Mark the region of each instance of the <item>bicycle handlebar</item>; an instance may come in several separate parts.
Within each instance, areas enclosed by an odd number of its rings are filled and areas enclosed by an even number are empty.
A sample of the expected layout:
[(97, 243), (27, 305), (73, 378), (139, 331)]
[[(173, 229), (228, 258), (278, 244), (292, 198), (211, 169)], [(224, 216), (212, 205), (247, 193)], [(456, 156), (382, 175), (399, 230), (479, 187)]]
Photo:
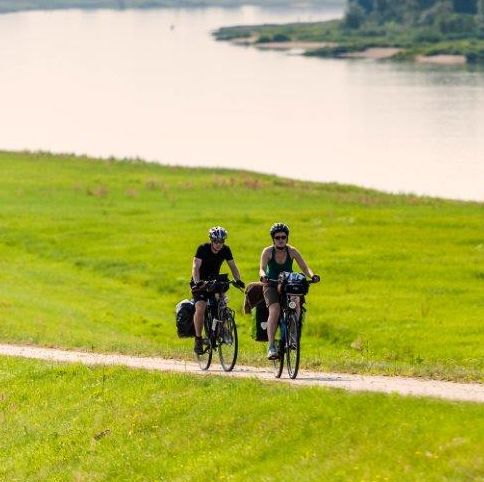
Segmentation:
[(212, 292), (216, 291), (217, 285), (222, 286), (226, 284), (231, 285), (243, 292), (245, 291), (239, 286), (235, 280), (214, 280), (200, 280), (201, 284), (199, 286), (195, 286), (191, 289), (196, 292), (203, 291)]
[[(277, 285), (283, 282), (282, 280), (277, 279), (273, 279), (267, 278), (267, 283), (271, 285)], [(315, 284), (319, 282), (320, 282), (320, 280), (316, 281), (313, 281), (310, 277), (309, 280), (306, 276), (306, 282), (309, 284)]]

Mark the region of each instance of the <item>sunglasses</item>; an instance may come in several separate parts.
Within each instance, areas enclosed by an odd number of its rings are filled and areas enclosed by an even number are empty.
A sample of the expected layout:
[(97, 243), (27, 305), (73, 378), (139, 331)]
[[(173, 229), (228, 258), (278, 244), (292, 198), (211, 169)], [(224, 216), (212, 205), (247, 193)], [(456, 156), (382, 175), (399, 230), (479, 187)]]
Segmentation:
[(225, 240), (221, 239), (213, 239), (212, 242), (216, 244), (224, 244)]
[(287, 236), (285, 235), (281, 235), (277, 236), (274, 236), (274, 239), (277, 240), (286, 240), (287, 238)]

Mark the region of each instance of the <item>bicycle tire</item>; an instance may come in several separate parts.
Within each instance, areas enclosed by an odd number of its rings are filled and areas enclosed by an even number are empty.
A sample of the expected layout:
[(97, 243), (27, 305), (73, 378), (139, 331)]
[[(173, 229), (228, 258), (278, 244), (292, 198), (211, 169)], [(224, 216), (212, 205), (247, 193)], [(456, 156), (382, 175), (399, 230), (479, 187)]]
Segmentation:
[(219, 357), (223, 370), (227, 372), (233, 370), (237, 359), (238, 351), (238, 340), (237, 327), (235, 321), (235, 317), (231, 310), (226, 309), (221, 317), (222, 323), (218, 324), (217, 332), (218, 350)]
[(287, 368), (288, 374), (291, 379), (295, 379), (298, 373), (300, 360), (300, 337), (301, 331), (299, 322), (296, 313), (288, 313), (286, 320), (287, 325), (286, 342), (286, 352)]
[(276, 346), (278, 347), (278, 351), (279, 355), (278, 359), (272, 360), (273, 373), (276, 378), (280, 378), (282, 374), (284, 365), (284, 344), (285, 344), (283, 340), (275, 340)]
[(211, 364), (213, 353), (212, 343), (211, 339), (210, 321), (207, 317), (207, 314), (205, 314), (203, 330), (204, 353), (200, 355), (198, 353), (196, 356), (200, 368), (204, 371), (208, 370)]

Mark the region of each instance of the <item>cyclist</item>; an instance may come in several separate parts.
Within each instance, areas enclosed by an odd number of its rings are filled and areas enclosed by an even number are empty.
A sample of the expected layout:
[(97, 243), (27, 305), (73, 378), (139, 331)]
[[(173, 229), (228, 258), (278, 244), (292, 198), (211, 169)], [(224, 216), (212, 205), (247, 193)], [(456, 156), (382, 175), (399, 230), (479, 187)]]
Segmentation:
[(296, 248), (288, 244), (289, 232), (289, 227), (283, 223), (274, 223), (270, 229), (270, 235), (274, 244), (263, 249), (260, 260), (260, 280), (264, 283), (263, 290), (265, 302), (269, 312), (267, 330), (269, 344), (267, 358), (271, 360), (277, 359), (278, 355), (274, 340), (280, 313), (280, 301), (279, 294), (276, 287), (269, 283), (269, 280), (276, 280), (281, 272), (293, 272), (292, 266), (295, 259), (302, 272), (314, 282), (318, 282), (321, 278), (312, 272)]
[(204, 318), (208, 295), (206, 291), (202, 291), (196, 290), (207, 280), (214, 279), (219, 275), (221, 264), (226, 260), (237, 286), (244, 289), (245, 285), (241, 280), (239, 271), (232, 256), (231, 248), (225, 244), (228, 234), (227, 230), (220, 226), (216, 226), (209, 229), (209, 238), (210, 242), (202, 244), (198, 247), (193, 261), (192, 270), (192, 276), (190, 284), (195, 304), (194, 322), (195, 336), (194, 352), (197, 354), (203, 354), (203, 347), (202, 334)]

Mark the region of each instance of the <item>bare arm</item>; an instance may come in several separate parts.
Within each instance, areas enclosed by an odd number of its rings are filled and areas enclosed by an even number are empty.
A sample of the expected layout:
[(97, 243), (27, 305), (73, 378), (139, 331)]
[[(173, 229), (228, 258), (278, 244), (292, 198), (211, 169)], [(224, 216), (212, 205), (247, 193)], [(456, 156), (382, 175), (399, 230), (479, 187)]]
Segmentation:
[(313, 278), (314, 274), (310, 268), (308, 266), (299, 252), (294, 248), (290, 248), (291, 250), (291, 255), (296, 261), (298, 265), (304, 274), (308, 277)]
[(262, 252), (260, 260), (260, 263), (259, 276), (262, 277), (266, 276), (266, 272), (268, 261), (269, 263), (270, 255), (270, 248), (265, 248)]
[(201, 280), (200, 279), (200, 268), (202, 261), (201, 259), (194, 257), (193, 261), (192, 270), (192, 278), (195, 283), (196, 283)]
[(228, 264), (230, 268), (234, 279), (236, 280), (240, 280), (240, 274), (238, 269), (236, 265), (234, 260), (232, 259), (233, 260), (228, 260), (227, 263)]

